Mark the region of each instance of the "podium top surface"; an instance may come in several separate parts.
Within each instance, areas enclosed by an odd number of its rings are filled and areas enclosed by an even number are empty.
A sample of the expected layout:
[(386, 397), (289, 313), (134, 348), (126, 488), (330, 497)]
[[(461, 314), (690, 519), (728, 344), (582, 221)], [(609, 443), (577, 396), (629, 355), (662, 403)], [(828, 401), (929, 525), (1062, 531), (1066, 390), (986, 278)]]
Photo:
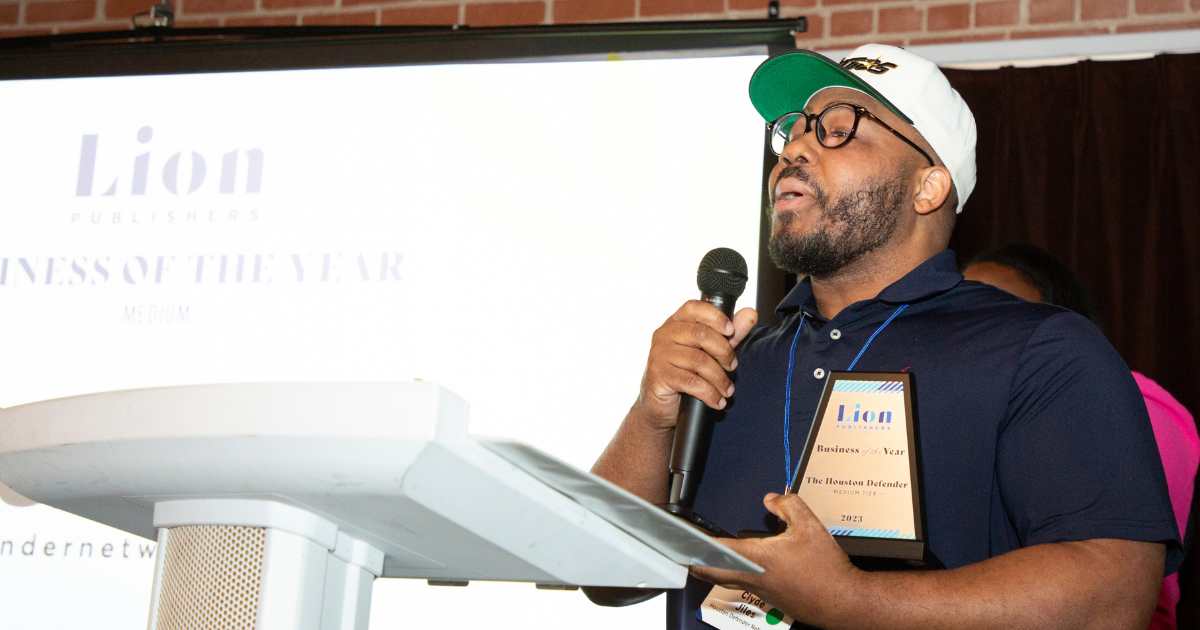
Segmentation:
[(0, 410), (0, 453), (79, 443), (145, 439), (250, 436), (279, 437), (356, 437), (432, 441), (440, 430), (445, 438), (466, 436), (467, 402), (442, 387), (426, 381), (363, 383), (271, 383), (198, 385), (136, 389), (82, 395), (20, 405)]
[(273, 501), (305, 510), (384, 553), (383, 577), (496, 580), (607, 586), (683, 587), (687, 565), (696, 564), (746, 571), (762, 570), (714, 540), (615, 485), (518, 442), (468, 436), (466, 401), (433, 383), (416, 381), (395, 383), (283, 383), (182, 386), (99, 393), (28, 404), (0, 410), (0, 481), (31, 499), (153, 540), (159, 503), (172, 501), (206, 499)]

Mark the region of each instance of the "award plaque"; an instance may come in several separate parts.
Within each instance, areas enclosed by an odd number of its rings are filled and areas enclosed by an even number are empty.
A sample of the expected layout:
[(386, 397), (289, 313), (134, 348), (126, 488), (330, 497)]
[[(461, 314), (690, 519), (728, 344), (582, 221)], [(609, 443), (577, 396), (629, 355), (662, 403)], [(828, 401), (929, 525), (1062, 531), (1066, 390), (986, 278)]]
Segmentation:
[(833, 372), (829, 373), (792, 489), (800, 496), (850, 557), (907, 560), (910, 566), (932, 566), (938, 564), (928, 551), (917, 417), (914, 396), (915, 377), (910, 373)]

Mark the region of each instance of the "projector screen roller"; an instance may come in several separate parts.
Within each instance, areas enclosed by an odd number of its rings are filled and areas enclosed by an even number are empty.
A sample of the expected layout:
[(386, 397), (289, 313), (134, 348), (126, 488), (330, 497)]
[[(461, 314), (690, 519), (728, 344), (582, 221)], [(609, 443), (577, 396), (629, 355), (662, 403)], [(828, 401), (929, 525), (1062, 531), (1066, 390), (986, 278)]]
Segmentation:
[[(0, 407), (83, 393), (154, 386), (220, 382), (429, 380), (443, 385), (471, 402), (471, 432), (523, 440), (584, 469), (590, 467), (635, 399), (652, 332), (686, 300), (696, 298), (696, 263), (712, 247), (734, 247), (752, 263), (742, 306), (754, 306), (763, 147), (763, 125), (745, 95), (749, 76), (765, 55), (654, 60), (442, 65), (0, 82), (0, 348)], [(3, 493), (0, 508), (0, 625), (9, 628), (128, 629), (146, 624), (155, 544)], [(624, 609), (595, 608), (578, 592), (542, 592), (527, 584), (480, 584), (457, 590), (404, 580), (378, 580), (373, 594), (372, 627), (436, 628), (483, 624), (489, 628), (559, 628), (661, 627), (664, 598)]]

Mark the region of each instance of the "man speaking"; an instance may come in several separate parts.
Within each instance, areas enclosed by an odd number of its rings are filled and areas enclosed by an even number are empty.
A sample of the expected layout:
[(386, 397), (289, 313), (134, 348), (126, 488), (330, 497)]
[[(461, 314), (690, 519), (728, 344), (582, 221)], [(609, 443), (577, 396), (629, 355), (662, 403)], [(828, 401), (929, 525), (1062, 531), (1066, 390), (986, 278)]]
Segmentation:
[[(760, 576), (694, 567), (686, 588), (668, 595), (668, 628), (709, 629), (697, 613), (718, 583), (803, 624), (827, 628), (1145, 628), (1154, 609), (1162, 576), (1175, 571), (1183, 554), (1154, 437), (1139, 390), (1119, 357), (1089, 320), (1061, 308), (1026, 302), (981, 283), (964, 281), (947, 246), (957, 216), (975, 184), (975, 122), (970, 110), (933, 63), (898, 48), (868, 44), (838, 64), (808, 51), (790, 53), (764, 61), (750, 81), (750, 99), (772, 128), (771, 142), (779, 158), (769, 180), (773, 219), (770, 253), (777, 266), (805, 277), (778, 307), (779, 326), (755, 326), (757, 313), (743, 308), (730, 320), (709, 303), (688, 301), (655, 332), (639, 397), (593, 471), (655, 504), (667, 501), (670, 446), (682, 392), (725, 414), (714, 430), (707, 469), (695, 500), (695, 511), (728, 531), (770, 529), (776, 517), (787, 524), (787, 532), (768, 538), (723, 541), (766, 570)], [(781, 493), (791, 482), (829, 370), (915, 373), (930, 548), (947, 571), (869, 572), (857, 569), (799, 496)], [(616, 603), (602, 588), (587, 592), (597, 602)]]

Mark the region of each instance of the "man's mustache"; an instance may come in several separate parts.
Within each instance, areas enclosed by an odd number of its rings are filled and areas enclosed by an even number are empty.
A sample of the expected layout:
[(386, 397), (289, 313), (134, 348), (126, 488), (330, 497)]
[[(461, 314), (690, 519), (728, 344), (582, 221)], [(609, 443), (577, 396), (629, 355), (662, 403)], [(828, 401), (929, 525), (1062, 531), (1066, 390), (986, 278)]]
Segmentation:
[(801, 165), (794, 164), (786, 167), (781, 170), (776, 182), (786, 178), (794, 178), (803, 182), (811, 187), (813, 184), (809, 175)]

